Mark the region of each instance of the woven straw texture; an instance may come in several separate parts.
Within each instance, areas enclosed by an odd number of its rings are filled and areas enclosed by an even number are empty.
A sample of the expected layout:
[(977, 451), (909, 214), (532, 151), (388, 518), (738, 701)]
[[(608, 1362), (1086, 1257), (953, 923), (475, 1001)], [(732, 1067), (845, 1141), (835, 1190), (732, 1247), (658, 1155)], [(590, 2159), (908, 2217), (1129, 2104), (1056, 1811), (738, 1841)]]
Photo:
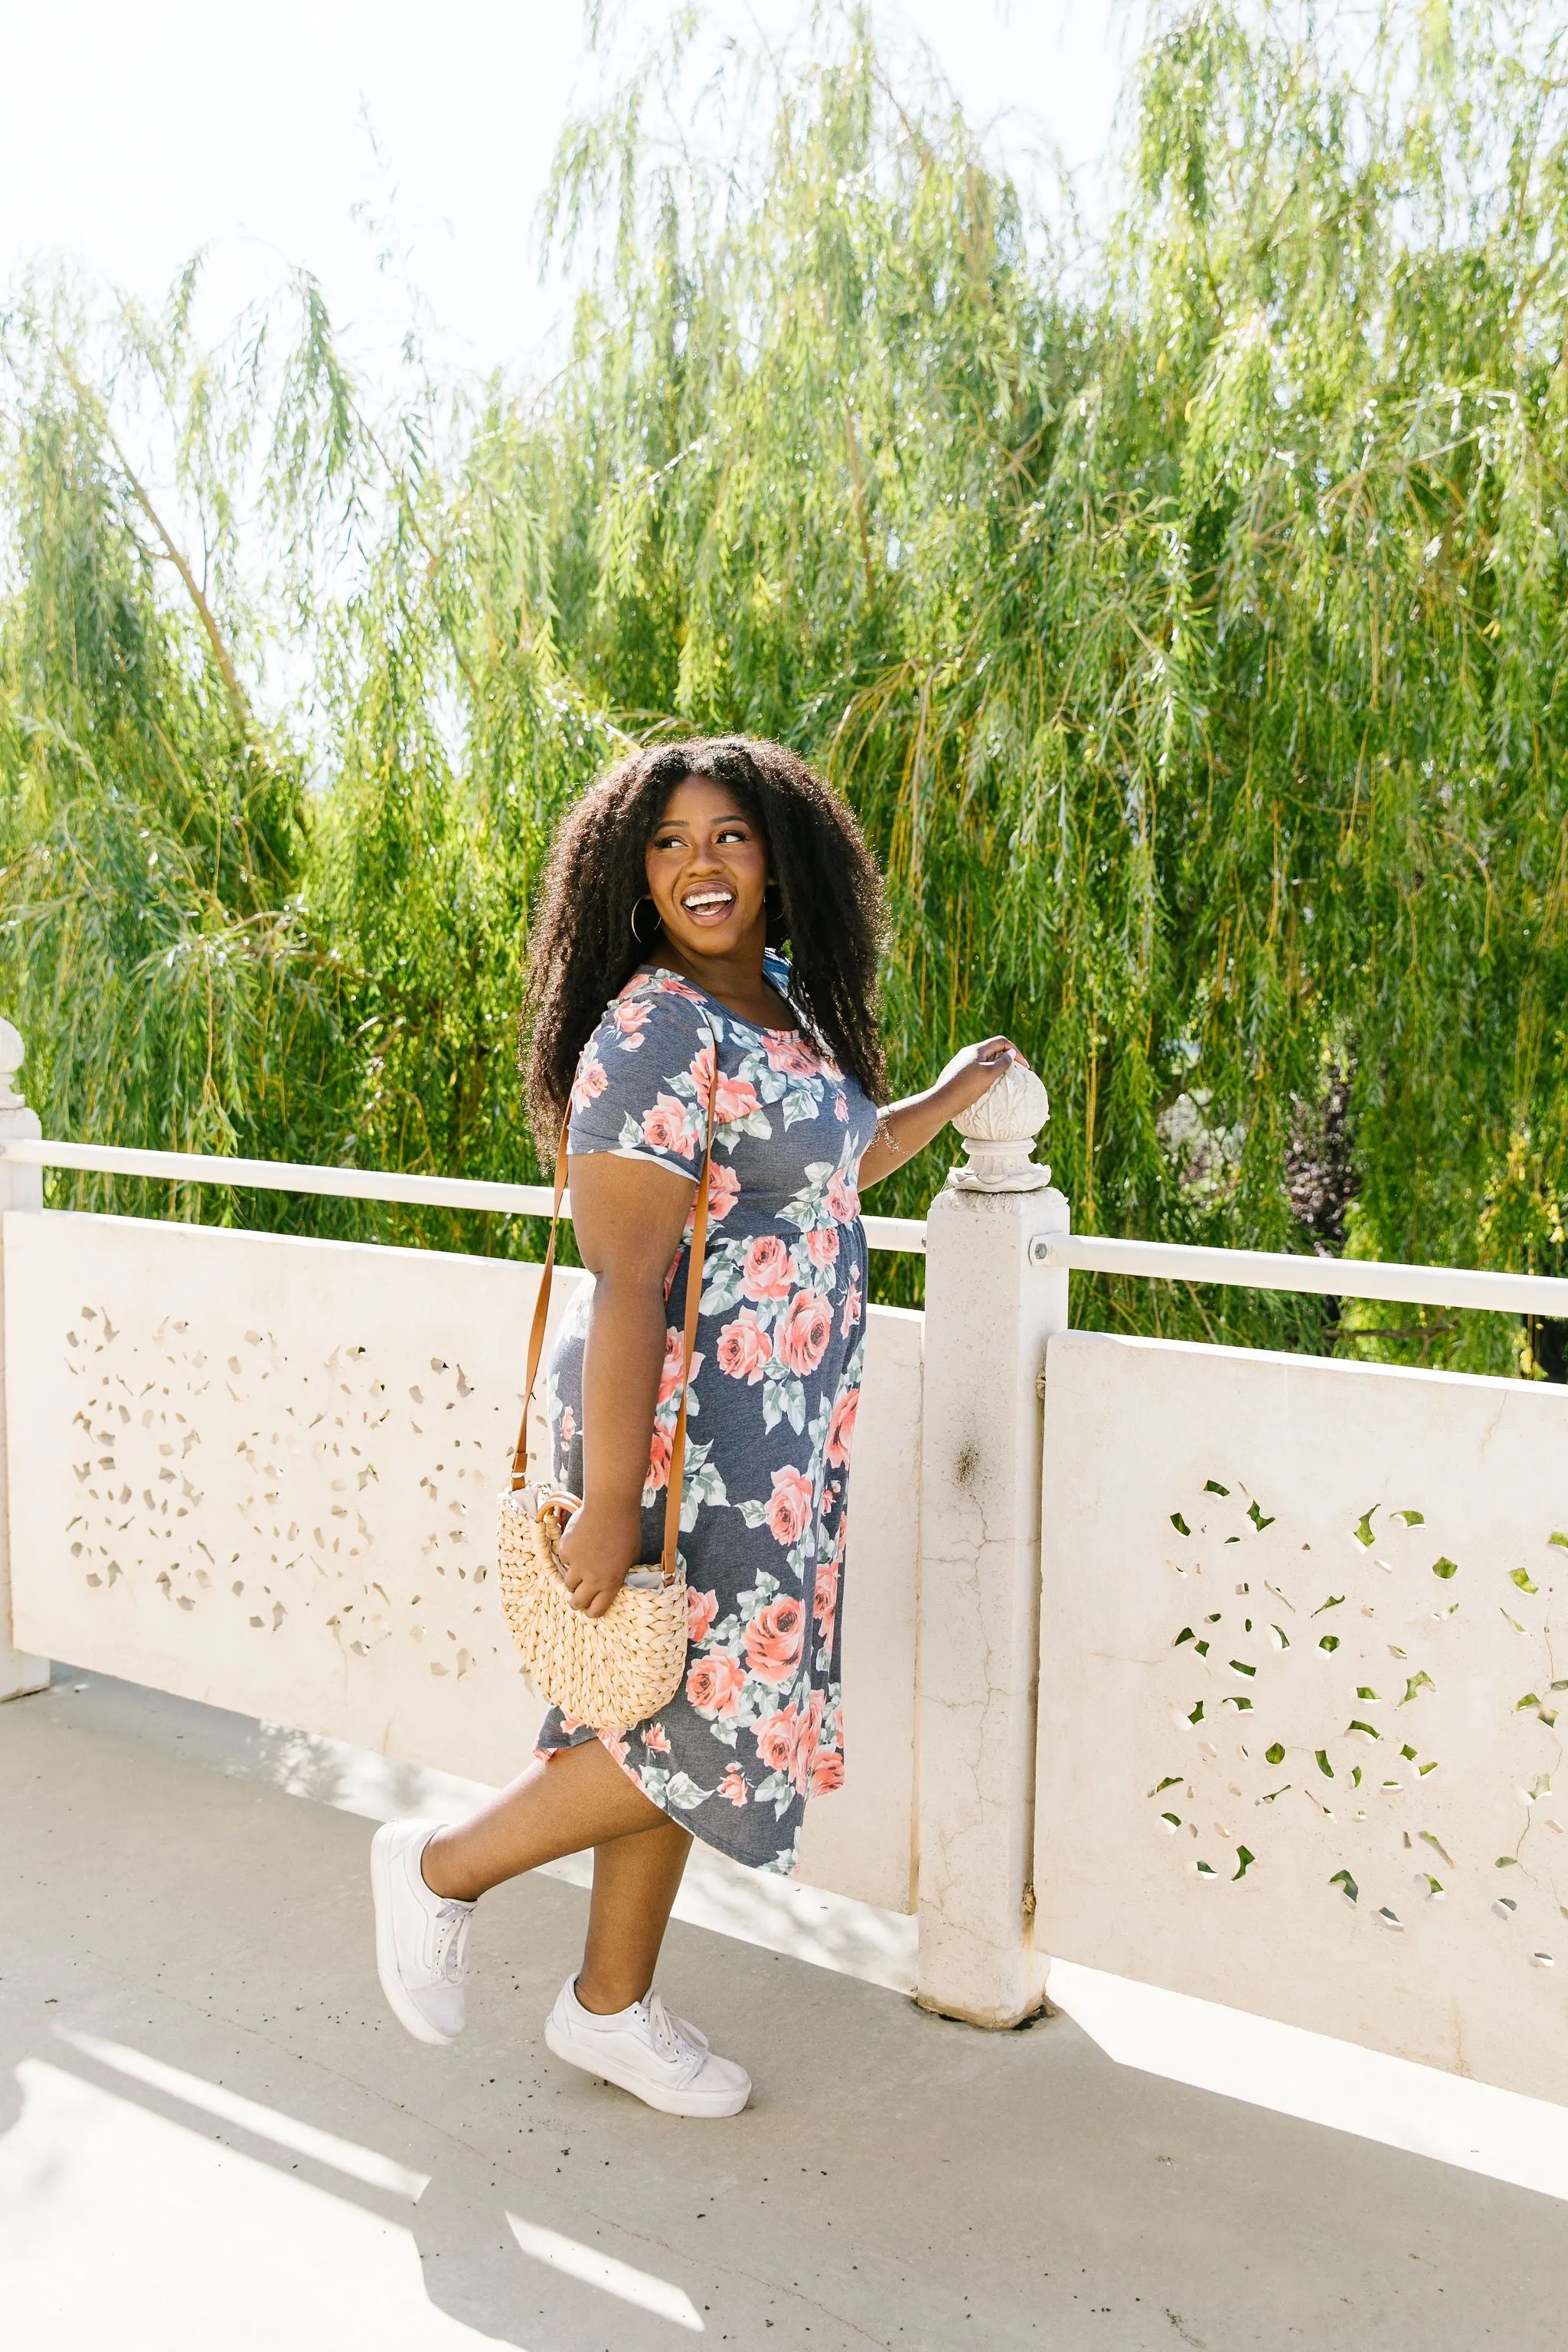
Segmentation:
[(689, 1643), (686, 1580), (679, 1570), (658, 1589), (621, 1589), (600, 1619), (574, 1608), (560, 1571), (556, 1548), (565, 1520), (576, 1507), (576, 1499), (532, 1487), (503, 1493), (498, 1517), (498, 1568), (502, 1606), (531, 1683), (544, 1697), (595, 1730), (619, 1730), (641, 1723), (668, 1703), (680, 1685)]

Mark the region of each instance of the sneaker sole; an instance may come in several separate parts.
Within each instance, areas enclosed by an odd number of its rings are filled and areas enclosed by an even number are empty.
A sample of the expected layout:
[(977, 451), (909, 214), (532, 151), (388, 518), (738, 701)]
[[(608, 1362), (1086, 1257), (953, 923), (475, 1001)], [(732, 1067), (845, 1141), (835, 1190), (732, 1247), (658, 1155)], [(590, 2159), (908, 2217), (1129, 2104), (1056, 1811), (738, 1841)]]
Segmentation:
[(429, 2045), (447, 2046), (457, 2038), (440, 2032), (419, 2011), (403, 1984), (396, 1967), (392, 1927), (392, 1832), (389, 1824), (377, 1831), (371, 1848), (371, 1879), (375, 1917), (377, 1973), (384, 1996), (396, 2018), (414, 2038)]
[(688, 2090), (663, 2091), (603, 2062), (599, 2053), (591, 2057), (572, 2043), (558, 2027), (552, 2013), (544, 2025), (544, 2037), (548, 2049), (564, 2063), (622, 2089), (656, 2110), (674, 2116), (701, 2119), (717, 2119), (734, 2116), (743, 2109), (752, 2095), (749, 2082), (739, 2091), (731, 2089), (703, 2094)]

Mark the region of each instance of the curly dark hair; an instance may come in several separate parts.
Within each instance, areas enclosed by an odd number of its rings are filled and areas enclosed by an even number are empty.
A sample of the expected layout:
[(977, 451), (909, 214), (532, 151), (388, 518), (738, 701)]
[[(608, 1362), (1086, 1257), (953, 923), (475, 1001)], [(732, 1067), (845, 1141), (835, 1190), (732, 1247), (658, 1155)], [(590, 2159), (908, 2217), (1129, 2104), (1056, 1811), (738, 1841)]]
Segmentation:
[(523, 1066), (530, 1113), (542, 1152), (552, 1154), (581, 1051), (614, 996), (647, 956), (630, 930), (633, 909), (647, 892), (646, 850), (673, 791), (689, 776), (724, 785), (763, 833), (781, 908), (769, 925), (770, 944), (791, 943), (794, 1001), (805, 1024), (878, 1103), (885, 1092), (885, 1065), (876, 1021), (877, 966), (887, 927), (881, 877), (851, 811), (794, 751), (771, 741), (731, 735), (661, 743), (627, 757), (574, 803), (559, 826), (533, 923), (522, 1020)]

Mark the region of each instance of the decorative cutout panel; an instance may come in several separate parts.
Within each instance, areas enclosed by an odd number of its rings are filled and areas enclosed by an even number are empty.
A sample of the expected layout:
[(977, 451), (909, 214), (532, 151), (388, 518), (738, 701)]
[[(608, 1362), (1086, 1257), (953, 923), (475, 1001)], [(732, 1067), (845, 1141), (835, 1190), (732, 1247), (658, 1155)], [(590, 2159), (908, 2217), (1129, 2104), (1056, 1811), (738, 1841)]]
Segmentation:
[[(538, 1269), (534, 1265), (113, 1218), (12, 1213), (5, 1220), (5, 1396), (13, 1541), (13, 1606), (18, 1641), (36, 1652), (486, 1781), (503, 1782), (527, 1766), (543, 1706), (526, 1683), (501, 1616), (493, 1569), (494, 1499), (510, 1469)], [(845, 1619), (847, 1681), (891, 1675), (898, 1687), (866, 1691), (868, 1718), (881, 1735), (843, 1790), (820, 1801), (805, 1872), (819, 1883), (890, 1905), (908, 1900), (913, 1783), (913, 1610), (917, 1500), (906, 1458), (919, 1441), (919, 1319), (874, 1308), (860, 1426), (862, 1523), (883, 1536), (862, 1570), (851, 1543)], [(564, 1313), (583, 1276), (558, 1275), (553, 1314)], [(536, 1411), (531, 1440), (541, 1460), (547, 1433)]]
[(1047, 1389), (1038, 1914), (1051, 1952), (1545, 2095), (1568, 2096), (1568, 1817), (1559, 1715), (1568, 1696), (1568, 1397), (1547, 1388), (1068, 1334), (1050, 1344)]

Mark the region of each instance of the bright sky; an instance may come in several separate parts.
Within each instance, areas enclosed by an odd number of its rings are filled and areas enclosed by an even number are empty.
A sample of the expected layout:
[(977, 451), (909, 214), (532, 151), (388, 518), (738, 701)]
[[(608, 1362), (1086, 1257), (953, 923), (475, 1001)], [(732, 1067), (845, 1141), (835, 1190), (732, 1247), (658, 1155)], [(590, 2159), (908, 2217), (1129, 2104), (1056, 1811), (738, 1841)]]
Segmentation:
[[(563, 119), (592, 97), (605, 67), (590, 52), (577, 0), (0, 0), (0, 35), (11, 96), (0, 153), (0, 281), (37, 257), (66, 256), (152, 302), (197, 247), (211, 247), (211, 294), (227, 311), (300, 262), (321, 278), (334, 316), (363, 361), (390, 351), (409, 317), (408, 294), (375, 257), (395, 243), (441, 331), (433, 347), (450, 360), (531, 373), (566, 309), (561, 283), (540, 287), (532, 231), (534, 210)], [(1131, 36), (1128, 0), (887, 0), (875, 13), (895, 46), (926, 42), (975, 121), (988, 125), (1028, 179), (1030, 155), (1054, 147), (1078, 175), (1080, 204), (1093, 218), (1103, 182), (1098, 171)], [(780, 37), (806, 21), (806, 0), (719, 0), (707, 10), (715, 35)], [(621, 0), (616, 61), (629, 62), (645, 30), (668, 21), (667, 0)], [(395, 223), (390, 240), (362, 215)]]

